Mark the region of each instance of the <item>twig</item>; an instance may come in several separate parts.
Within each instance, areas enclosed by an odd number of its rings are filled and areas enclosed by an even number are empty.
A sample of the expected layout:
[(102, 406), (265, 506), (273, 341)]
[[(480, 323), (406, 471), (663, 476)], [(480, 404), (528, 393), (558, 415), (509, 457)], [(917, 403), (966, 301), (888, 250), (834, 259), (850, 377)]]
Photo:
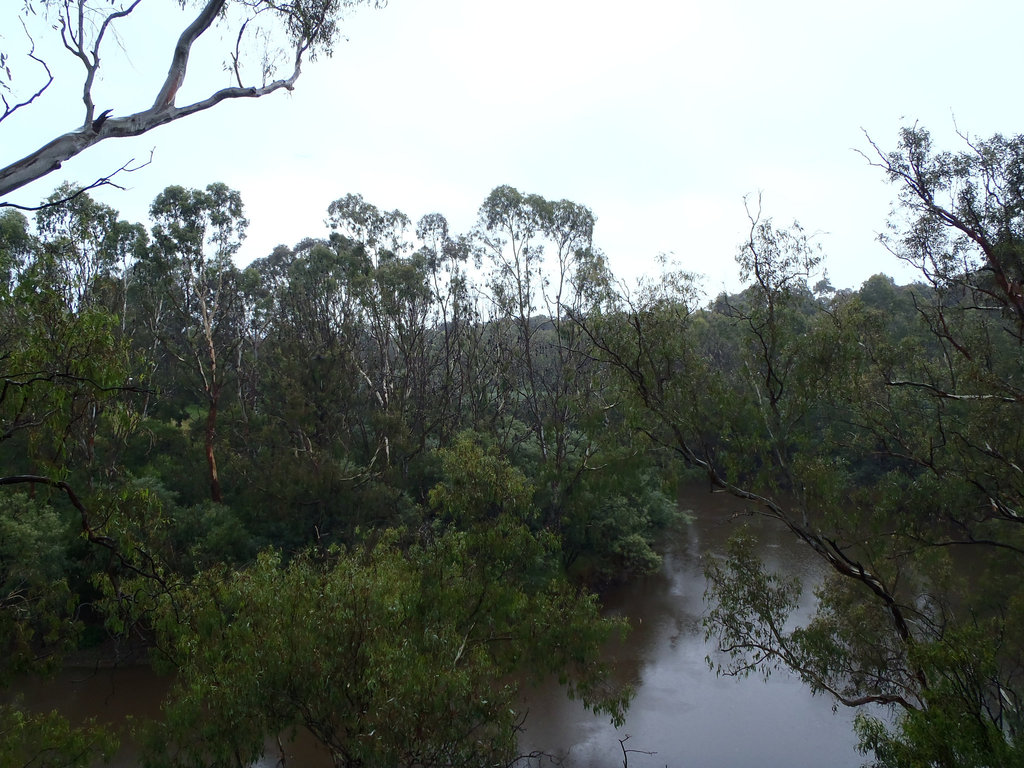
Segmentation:
[(625, 746), (625, 742), (631, 738), (631, 734), (627, 734), (624, 738), (618, 739), (623, 756), (623, 768), (628, 768), (628, 753), (634, 753), (643, 754), (651, 756), (656, 755), (656, 752), (636, 749), (627, 749)]
[(61, 199), (34, 206), (26, 206), (9, 202), (0, 202), (0, 208), (6, 207), (26, 211), (37, 211), (66, 204), (86, 192), (101, 187), (110, 186), (123, 191), (124, 187), (112, 181), (113, 177), (122, 172), (131, 173), (138, 171), (152, 163), (154, 150), (151, 150), (149, 160), (139, 165), (131, 166), (135, 162), (134, 158), (129, 159), (126, 163), (108, 175), (100, 178), (85, 186), (78, 189), (72, 194)]
[(35, 55), (35, 47), (34, 40), (29, 33), (25, 25), (24, 20), (20, 20), (26, 35), (31, 43), (31, 47), (28, 56), (42, 66), (46, 72), (48, 78), (46, 83), (26, 100), (11, 107), (6, 98), (0, 95), (0, 99), (3, 103), (4, 109), (2, 115), (0, 115), (0, 123), (19, 109), (29, 105), (35, 101), (43, 92), (47, 90), (52, 83), (54, 78), (50, 69), (44, 60)]

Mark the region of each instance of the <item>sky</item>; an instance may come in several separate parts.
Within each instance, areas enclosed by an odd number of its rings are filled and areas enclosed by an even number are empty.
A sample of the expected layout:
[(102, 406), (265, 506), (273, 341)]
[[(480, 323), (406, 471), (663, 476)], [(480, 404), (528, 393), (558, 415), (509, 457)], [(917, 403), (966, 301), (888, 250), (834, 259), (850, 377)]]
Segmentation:
[[(627, 279), (655, 271), (655, 256), (669, 253), (711, 293), (740, 286), (734, 257), (749, 228), (745, 199), (781, 227), (798, 220), (823, 248), (828, 276), (835, 287), (857, 287), (870, 275), (885, 271), (904, 283), (914, 276), (877, 242), (897, 192), (861, 153), (872, 154), (868, 135), (883, 149), (894, 149), (901, 125), (927, 126), (938, 148), (962, 149), (957, 131), (980, 137), (1024, 131), (1024, 103), (1017, 89), (1024, 63), (1024, 3), (1007, 0), (869, 0), (841, 4), (807, 0), (621, 3), (604, 0), (518, 0), (514, 4), (472, 0), (391, 0), (383, 9), (362, 8), (348, 14), (334, 56), (307, 63), (293, 93), (227, 103), (133, 139), (105, 141), (7, 200), (30, 205), (46, 197), (63, 179), (85, 183), (133, 159), (153, 161), (139, 172), (117, 177), (126, 190), (106, 189), (93, 193), (130, 220), (145, 221), (151, 200), (169, 183), (199, 188), (220, 181), (241, 192), (251, 224), (238, 258), (242, 264), (307, 237), (324, 236), (327, 205), (351, 192), (384, 209), (402, 209), (414, 222), (427, 213), (443, 212), (455, 232), (470, 230), (485, 196), (498, 185), (587, 205), (598, 218), (594, 239), (617, 275)], [(174, 39), (191, 17), (170, 0), (145, 0), (120, 28), (101, 65), (96, 106), (122, 114), (149, 106), (166, 71)], [(0, 125), (0, 166), (81, 123), (81, 68), (42, 31), (36, 34), (37, 51), (51, 63), (58, 82), (37, 102)], [(178, 105), (229, 83), (221, 65), (225, 38), (212, 37), (196, 48)], [(0, 42), (12, 55), (26, 46), (13, 15), (20, 3), (0, 0)], [(37, 74), (22, 58), (13, 73), (26, 84)]]

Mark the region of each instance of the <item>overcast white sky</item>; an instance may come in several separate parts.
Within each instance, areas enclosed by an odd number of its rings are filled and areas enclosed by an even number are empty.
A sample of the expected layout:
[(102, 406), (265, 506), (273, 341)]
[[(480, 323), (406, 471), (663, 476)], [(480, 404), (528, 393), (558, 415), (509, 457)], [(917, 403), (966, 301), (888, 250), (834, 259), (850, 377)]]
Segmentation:
[[(333, 58), (308, 64), (293, 94), (227, 103), (136, 139), (105, 142), (9, 199), (29, 204), (43, 198), (64, 178), (84, 183), (156, 148), (152, 165), (120, 180), (129, 190), (104, 190), (97, 195), (132, 220), (145, 220), (149, 202), (169, 183), (200, 187), (217, 180), (241, 191), (252, 223), (240, 259), (245, 262), (268, 253), (276, 245), (324, 234), (329, 202), (352, 191), (383, 208), (404, 210), (414, 221), (425, 213), (442, 212), (457, 232), (469, 229), (486, 194), (498, 184), (588, 205), (598, 217), (596, 242), (623, 277), (652, 270), (655, 255), (672, 251), (685, 268), (704, 274), (707, 291), (737, 286), (734, 255), (747, 230), (743, 196), (763, 194), (764, 213), (781, 225), (796, 219), (820, 238), (833, 284), (854, 287), (879, 270), (910, 279), (876, 242), (895, 192), (855, 149), (868, 150), (865, 130), (884, 148), (894, 147), (899, 126), (917, 121), (929, 128), (939, 147), (959, 148), (955, 125), (975, 136), (1024, 131), (1024, 105), (1019, 86), (1024, 63), (1024, 4), (1015, 0), (865, 0), (856, 4), (806, 0), (624, 3), (605, 0), (391, 0), (386, 8), (352, 13)], [(171, 0), (146, 0), (120, 34), (128, 64), (111, 52), (96, 104), (120, 115), (151, 103), (186, 15), (163, 8), (160, 22), (146, 15)], [(80, 75), (72, 61), (43, 101), (0, 126), (0, 166), (80, 123)], [(227, 83), (216, 52), (205, 67), (199, 50), (178, 104)], [(0, 34), (8, 51), (22, 44), (14, 0), (0, 0)], [(15, 75), (32, 74), (22, 61)]]

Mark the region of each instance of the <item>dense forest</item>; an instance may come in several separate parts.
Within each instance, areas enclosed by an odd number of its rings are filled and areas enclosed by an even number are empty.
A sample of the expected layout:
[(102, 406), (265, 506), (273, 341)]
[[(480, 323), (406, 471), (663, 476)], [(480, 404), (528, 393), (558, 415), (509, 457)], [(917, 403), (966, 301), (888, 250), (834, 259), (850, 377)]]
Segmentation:
[[(878, 274), (856, 290), (836, 290), (824, 277), (822, 252), (798, 224), (781, 228), (751, 205), (749, 236), (736, 257), (744, 290), (706, 300), (693, 277), (665, 261), (662, 273), (626, 287), (593, 246), (595, 215), (585, 206), (498, 187), (484, 200), (472, 231), (454, 234), (440, 213), (413, 221), (350, 193), (329, 205), (330, 237), (310, 238), (241, 267), (233, 260), (248, 225), (240, 195), (224, 185), (167, 188), (151, 203), (151, 226), (128, 222), (81, 190), (64, 185), (31, 220), (10, 208), (0, 213), (0, 684), (51, 672), (69, 655), (137, 650), (173, 679), (162, 721), (134, 725), (150, 766), (251, 765), (272, 736), (303, 726), (329, 750), (337, 765), (475, 766), (508, 764), (515, 755), (515, 674), (558, 677), (593, 709), (621, 719), (630, 694), (613, 686), (598, 651), (623, 623), (602, 617), (594, 589), (658, 569), (657, 537), (682, 521), (674, 503), (678, 483), (699, 478), (787, 528), (831, 567), (809, 624), (790, 621), (800, 588), (766, 570), (741, 534), (725, 559), (709, 559), (707, 633), (732, 659), (722, 672), (766, 674), (781, 664), (841, 705), (882, 704), (889, 716), (861, 715), (856, 724), (866, 759), (880, 766), (1000, 766), (1022, 764), (1024, 500), (1024, 137), (993, 137), (956, 152), (936, 152), (926, 131), (914, 126), (870, 158), (898, 195), (886, 247), (918, 268), (921, 281), (903, 287)], [(75, 726), (8, 701), (0, 707), (0, 765), (91, 765), (115, 748), (116, 736), (97, 725)]]

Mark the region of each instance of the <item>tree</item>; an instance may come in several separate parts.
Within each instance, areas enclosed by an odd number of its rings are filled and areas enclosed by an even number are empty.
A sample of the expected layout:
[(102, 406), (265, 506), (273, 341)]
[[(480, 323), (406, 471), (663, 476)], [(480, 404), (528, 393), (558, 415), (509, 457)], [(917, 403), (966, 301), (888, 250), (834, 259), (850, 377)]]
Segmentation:
[(230, 260), (239, 247), (247, 226), (240, 195), (222, 184), (211, 184), (204, 190), (187, 190), (178, 186), (169, 187), (156, 198), (151, 208), (154, 221), (152, 259), (164, 279), (158, 289), (171, 307), (173, 322), (163, 329), (162, 343), (193, 376), (206, 404), (204, 444), (212, 501), (219, 502), (223, 499), (214, 448), (219, 405), (235, 361), (233, 353), (241, 342), (237, 321), (239, 273)]
[(74, 727), (55, 712), (39, 714), (20, 711), (7, 705), (0, 705), (0, 733), (4, 733), (4, 741), (0, 748), (0, 765), (15, 767), (34, 765), (43, 768), (88, 768), (100, 760), (109, 762), (117, 751), (118, 741), (114, 736), (90, 719), (84, 726)]
[[(818, 441), (817, 457), (804, 448), (793, 454), (787, 468), (770, 466), (766, 476), (788, 479), (769, 499), (747, 490), (745, 496), (791, 529), (831, 566), (832, 574), (820, 589), (816, 615), (802, 627), (787, 626), (797, 595), (793, 585), (779, 581), (738, 541), (729, 560), (708, 567), (716, 605), (709, 615), (709, 631), (733, 657), (724, 669), (733, 673), (764, 672), (779, 662), (795, 671), (817, 691), (828, 692), (847, 706), (881, 702), (892, 709), (894, 728), (864, 712), (857, 717), (862, 744), (882, 766), (963, 766), (1020, 765), (1024, 757), (1022, 700), (1024, 534), (1020, 524), (1024, 493), (1017, 457), (1023, 452), (1020, 272), (1023, 141), (996, 136), (958, 153), (934, 153), (928, 133), (916, 127), (902, 131), (897, 151), (878, 154), (878, 164), (897, 186), (900, 202), (884, 242), (898, 256), (918, 266), (926, 283), (905, 290), (873, 277), (861, 291), (823, 315), (818, 324), (833, 337), (832, 353), (822, 358), (810, 333), (786, 336), (801, 345), (796, 354), (819, 371), (819, 393), (806, 414), (825, 413), (828, 419), (803, 421), (800, 431)], [(798, 405), (791, 391), (782, 400)]]
[(129, 381), (132, 358), (123, 339), (117, 339), (117, 319), (103, 306), (76, 307), (68, 302), (72, 298), (41, 244), (37, 240), (12, 292), (0, 291), (0, 315), (4, 329), (0, 334), (0, 379), (0, 447), (7, 451), (14, 466), (41, 471), (55, 468), (61, 473), (69, 466), (91, 478), (98, 426), (106, 408), (115, 403), (131, 386)]
[[(43, 84), (21, 101), (10, 101), (4, 93), (0, 124), (17, 111), (29, 107), (54, 81), (50, 65), (36, 53), (34, 36), (57, 33), (65, 50), (84, 67), (81, 126), (49, 141), (23, 158), (0, 168), (0, 198), (61, 167), (62, 163), (105, 139), (136, 136), (168, 123), (211, 108), (228, 99), (261, 97), (283, 89), (291, 91), (300, 74), (304, 60), (332, 54), (342, 11), (372, 0), (297, 0), (288, 3), (275, 0), (203, 0), (195, 17), (181, 32), (169, 56), (167, 76), (154, 95), (150, 107), (119, 116), (111, 107), (98, 112), (92, 89), (100, 75), (114, 74), (100, 64), (109, 51), (109, 38), (116, 36), (116, 27), (139, 9), (142, 0), (68, 0), (25, 0), (20, 10), (21, 24), (31, 46), (27, 55), (45, 75)], [(226, 53), (226, 67), (235, 83), (190, 104), (178, 106), (175, 97), (186, 79), (191, 49), (208, 31), (219, 27), (234, 44)], [(0, 79), (0, 91), (11, 91), (9, 53), (0, 52), (1, 70), (9, 76)], [(7, 3), (5, 29), (14, 29), (18, 3)], [(277, 44), (291, 51), (282, 63)], [(109, 176), (88, 186), (112, 183)], [(254, 54), (251, 48), (262, 41), (264, 48)]]
[(23, 214), (12, 210), (0, 211), (0, 292), (6, 300), (16, 284), (18, 276), (27, 263), (33, 249), (33, 239), (28, 226), (28, 221)]
[(823, 302), (805, 286), (815, 255), (799, 229), (779, 230), (756, 217), (738, 260), (750, 285), (739, 295), (722, 297), (704, 311), (696, 308), (686, 277), (617, 301), (617, 312), (584, 320), (599, 356), (614, 369), (629, 423), (708, 478), (710, 486), (741, 498), (749, 510), (784, 525), (830, 568), (817, 593), (817, 610), (809, 622), (794, 621), (800, 584), (781, 580), (753, 555), (749, 542), (738, 539), (725, 560), (710, 560), (707, 629), (727, 656), (719, 670), (728, 674), (770, 673), (777, 666), (789, 667), (813, 689), (849, 706), (880, 704), (891, 708), (893, 728), (863, 712), (857, 719), (863, 747), (885, 766), (1013, 765), (1021, 762), (1022, 574), (1024, 488), (1016, 458), (1022, 454), (1020, 321), (1011, 267), (1016, 257), (1019, 144), (1011, 140), (979, 142), (987, 150), (955, 156), (922, 152), (926, 139), (914, 131), (881, 164), (899, 186), (902, 201), (888, 243), (901, 257), (923, 266), (926, 284), (900, 289), (881, 279), (868, 280), (862, 292)]
[(472, 335), (479, 330), (479, 317), (473, 304), (471, 293), (472, 285), (465, 270), (471, 249), (467, 238), (450, 236), (447, 220), (440, 214), (434, 213), (421, 217), (416, 229), (432, 295), (431, 344), (436, 353), (430, 374), (431, 381), (428, 405), (432, 414), (428, 421), (443, 443), (447, 443), (456, 431), (465, 423), (473, 423), (472, 415), (467, 413), (469, 382), (479, 374), (471, 366), (469, 351)]
[(902, 219), (893, 223), (895, 237), (883, 237), (883, 242), (900, 258), (914, 264), (935, 288), (959, 286), (982, 296), (1015, 315), (1019, 324), (1024, 328), (1024, 135), (1007, 138), (998, 134), (987, 140), (973, 140), (961, 134), (968, 147), (966, 151), (934, 153), (929, 132), (917, 125), (902, 129), (898, 149), (887, 154), (872, 142), (877, 158), (872, 161), (898, 186)]
[[(511, 414), (529, 427), (542, 460), (561, 473), (574, 449), (582, 461), (588, 447), (573, 445), (573, 436), (567, 426), (572, 408), (590, 392), (585, 385), (586, 357), (581, 353), (578, 327), (568, 317), (588, 311), (608, 276), (601, 256), (591, 249), (595, 217), (587, 207), (566, 200), (549, 201), (537, 194), (525, 195), (509, 186), (495, 188), (480, 208), (475, 236), (491, 264), (488, 285), (498, 343), (508, 344), (501, 353), (508, 371), (500, 386), (513, 394)], [(545, 255), (553, 257), (553, 268), (545, 269)]]
[[(11, 210), (0, 215), (0, 260), (6, 273), (0, 289), (0, 504), (0, 687), (6, 687), (16, 675), (43, 675), (54, 670), (82, 636), (84, 613), (90, 612), (81, 594), (91, 576), (102, 574), (105, 560), (111, 575), (126, 566), (111, 532), (125, 521), (101, 498), (115, 470), (111, 463), (94, 461), (111, 438), (108, 427), (124, 418), (133, 358), (124, 339), (117, 336), (117, 320), (101, 303), (83, 300), (97, 289), (94, 254), (76, 251), (78, 223), (94, 222), (96, 210), (85, 195), (76, 198), (77, 207), (62, 219), (68, 238), (45, 226), (42, 239), (29, 235), (25, 217)], [(75, 728), (56, 713), (40, 714), (22, 710), (17, 699), (5, 695), (0, 708), (0, 765), (85, 766), (115, 751), (116, 738), (90, 721)], [(83, 266), (82, 281), (71, 286), (62, 267), (64, 257)], [(98, 247), (96, 240), (82, 244), (86, 248)]]
[(147, 243), (145, 229), (118, 219), (118, 214), (113, 208), (95, 201), (84, 191), (65, 182), (49, 196), (48, 202), (56, 204), (43, 207), (36, 215), (36, 227), (42, 247), (36, 257), (37, 269), (54, 273), (46, 278), (48, 283), (63, 293), (67, 305), (73, 310), (99, 305), (124, 316), (130, 265), (144, 250)]
[(430, 296), (423, 256), (405, 257), (405, 253), (411, 249), (404, 235), (410, 221), (401, 211), (382, 211), (356, 194), (350, 194), (331, 203), (328, 210), (330, 227), (341, 231), (341, 240), (350, 244), (352, 258), (359, 261), (359, 268), (351, 270), (348, 288), (358, 305), (361, 323), (358, 332), (363, 350), (352, 359), (371, 396), (370, 408), (378, 413), (374, 430), (377, 444), (371, 464), (379, 457), (384, 468), (391, 466), (394, 458), (392, 453), (393, 425), (405, 426), (407, 422), (402, 417), (412, 389), (411, 378), (415, 371), (410, 359), (423, 349)]
[(155, 728), (150, 741), (150, 765), (248, 765), (261, 757), (267, 739), (303, 726), (329, 750), (335, 766), (378, 765), (440, 767), (507, 764), (514, 753), (515, 728), (520, 719), (512, 674), (525, 673), (537, 679), (557, 672), (590, 707), (621, 719), (624, 696), (604, 687), (606, 672), (595, 653), (618, 623), (600, 618), (595, 599), (580, 594), (551, 571), (551, 539), (539, 538), (507, 516), (473, 532), (440, 531), (402, 551), (396, 532), (379, 532), (379, 541), (352, 551), (302, 555), (284, 566), (276, 553), (262, 553), (254, 566), (234, 575), (216, 572), (200, 577), (175, 607), (166, 607), (166, 649), (180, 667), (179, 680), (166, 707), (166, 724)]

